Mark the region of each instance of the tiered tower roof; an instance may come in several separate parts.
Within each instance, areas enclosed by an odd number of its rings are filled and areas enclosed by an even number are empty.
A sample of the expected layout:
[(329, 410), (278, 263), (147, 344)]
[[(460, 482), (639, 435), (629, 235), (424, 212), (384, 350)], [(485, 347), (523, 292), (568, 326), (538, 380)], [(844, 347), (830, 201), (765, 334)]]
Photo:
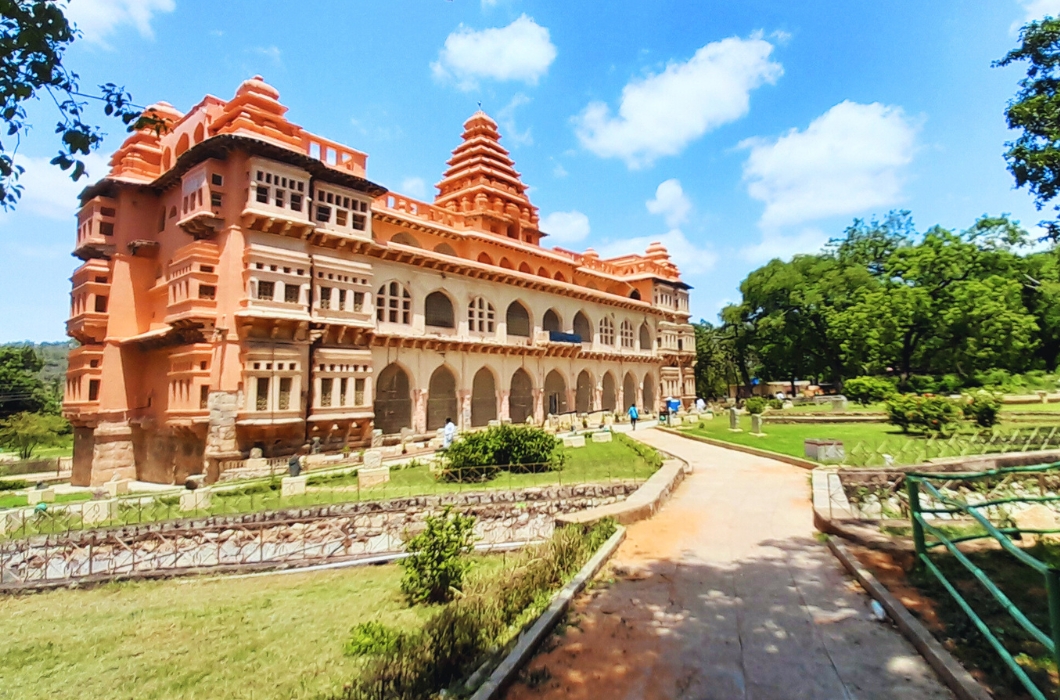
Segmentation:
[(527, 197), (527, 187), (523, 182), (508, 151), (499, 143), (501, 137), (496, 122), (480, 109), (464, 123), (463, 141), (453, 152), (442, 180), (436, 185), (439, 191), (434, 203), (449, 210), (477, 216), (475, 225), (484, 230), (537, 244), (542, 234), (537, 230), (538, 220), (537, 210)]

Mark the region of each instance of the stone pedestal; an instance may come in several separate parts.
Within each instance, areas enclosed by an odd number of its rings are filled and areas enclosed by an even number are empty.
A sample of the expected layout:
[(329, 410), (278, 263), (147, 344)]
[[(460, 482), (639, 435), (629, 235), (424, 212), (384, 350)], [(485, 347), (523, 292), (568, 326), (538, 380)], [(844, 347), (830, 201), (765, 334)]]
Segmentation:
[(563, 437), (564, 446), (570, 448), (580, 448), (585, 447), (586, 444), (584, 435), (577, 435), (579, 436)]
[(608, 443), (613, 441), (612, 433), (609, 431), (605, 431), (603, 432), (596, 432), (592, 434), (592, 443)]
[(382, 464), (383, 454), (381, 450), (373, 449), (364, 452), (362, 460), (363, 468), (370, 469), (379, 468)]
[(28, 505), (35, 505), (42, 502), (47, 503), (51, 503), (55, 501), (55, 493), (54, 489), (48, 488), (43, 489), (32, 489), (27, 492)]
[(763, 429), (763, 417), (759, 414), (754, 414), (751, 418), (752, 425), (751, 434), (757, 436), (764, 436)]
[(374, 448), (383, 447), (383, 431), (380, 429), (375, 429), (372, 431), (371, 442), (371, 447)]
[(831, 410), (834, 412), (845, 412), (847, 407), (847, 403), (846, 399), (841, 397), (842, 398), (835, 398), (831, 399)]
[(206, 510), (211, 507), (211, 490), (207, 488), (201, 488), (194, 490), (186, 490), (181, 493), (179, 507), (181, 511), (187, 511)]
[(804, 442), (804, 453), (807, 458), (820, 462), (842, 462), (845, 458), (845, 451), (843, 442), (838, 440), (824, 439), (806, 439)]
[(304, 495), (307, 489), (307, 476), (303, 476), (293, 477), (289, 476), (281, 479), (281, 497), (288, 497)]
[(107, 481), (104, 486), (108, 495), (112, 498), (129, 493), (130, 489), (131, 480), (123, 479)]
[(782, 404), (782, 409), (784, 410), (793, 409), (794, 405), (793, 401), (789, 400), (785, 400)]
[(90, 486), (101, 486), (116, 476), (120, 479), (134, 479), (136, 475), (135, 459), (132, 438), (132, 430), (127, 423), (102, 423), (95, 429), (93, 437), (93, 453)]
[(93, 525), (117, 519), (118, 515), (118, 501), (113, 498), (110, 499), (84, 502), (81, 507), (82, 523), (86, 525)]
[(729, 430), (733, 432), (742, 432), (742, 430), (739, 426), (739, 415), (738, 410), (734, 407), (729, 409), (729, 421), (730, 425)]
[(380, 466), (382, 467), (369, 468), (363, 467), (358, 470), (358, 483), (360, 488), (368, 488), (389, 482), (390, 478), (390, 466)]

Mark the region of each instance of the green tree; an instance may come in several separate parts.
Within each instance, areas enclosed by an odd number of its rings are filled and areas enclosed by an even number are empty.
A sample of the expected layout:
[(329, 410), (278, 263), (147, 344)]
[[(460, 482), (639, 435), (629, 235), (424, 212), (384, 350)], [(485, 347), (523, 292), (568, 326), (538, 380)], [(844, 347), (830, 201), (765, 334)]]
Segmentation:
[(32, 346), (1, 346), (0, 351), (0, 418), (23, 412), (56, 411), (58, 407), (53, 393), (49, 391), (39, 375), (44, 363)]
[(729, 385), (739, 383), (739, 372), (737, 368), (732, 333), (726, 327), (716, 327), (704, 320), (693, 324), (695, 336), (697, 360), (694, 370), (697, 396), (707, 399), (727, 398)]
[(0, 141), (0, 206), (9, 209), (16, 204), (21, 194), (18, 178), (22, 171), (14, 158), (21, 138), (29, 128), (25, 106), (28, 100), (44, 97), (56, 107), (59, 119), (54, 132), (59, 135), (60, 149), (50, 163), (70, 172), (75, 182), (85, 174), (83, 158), (101, 145), (104, 135), (100, 128), (92, 124), (86, 113), (89, 99), (102, 103), (104, 115), (116, 117), (131, 128), (151, 128), (161, 132), (166, 123), (156, 114), (145, 114), (122, 88), (110, 83), (99, 86), (100, 95), (92, 95), (81, 92), (78, 75), (64, 66), (65, 51), (81, 34), (66, 18), (66, 0), (0, 0), (0, 110), (6, 129)]
[[(1027, 62), (1027, 75), (1019, 83), (1019, 90), (1008, 104), (1005, 114), (1009, 128), (1021, 132), (1016, 139), (1006, 144), (1005, 158), (1018, 188), (1026, 187), (1034, 196), (1036, 207), (1040, 210), (1052, 202), (1060, 191), (1060, 19), (1048, 17), (1040, 21), (1032, 21), (1020, 30), (1019, 45), (993, 64), (997, 68), (1020, 62)], [(1042, 225), (1054, 241), (1060, 239), (1060, 221), (1043, 221)]]
[(25, 412), (22, 412), (0, 420), (0, 445), (18, 452), (20, 459), (30, 459), (36, 449), (55, 445), (61, 442), (63, 434), (69, 432), (69, 423), (60, 416)]

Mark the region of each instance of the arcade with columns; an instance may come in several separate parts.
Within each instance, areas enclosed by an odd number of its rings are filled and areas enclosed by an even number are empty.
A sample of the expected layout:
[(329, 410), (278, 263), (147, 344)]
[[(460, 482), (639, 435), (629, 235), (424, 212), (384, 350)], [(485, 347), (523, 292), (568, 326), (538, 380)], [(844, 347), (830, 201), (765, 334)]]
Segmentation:
[(209, 95), (185, 114), (163, 102), (151, 108), (171, 125), (161, 136), (148, 129), (132, 134), (111, 158), (109, 175), (82, 192), (74, 254), (84, 262), (74, 273), (68, 333), (80, 343), (71, 353), (63, 411), (75, 426), (74, 484), (98, 484), (116, 476), (171, 483), (203, 471), (215, 477), (221, 461), (244, 458), (256, 447), (267, 455), (284, 455), (315, 439), (325, 446), (366, 445), (373, 431), (430, 433), (450, 418), (466, 429), (502, 419), (541, 424), (549, 414), (625, 411), (631, 403), (651, 413), (666, 396), (693, 400), (694, 334), (689, 322), (688, 288), (663, 246), (655, 242), (642, 254), (603, 260), (591, 249), (581, 253), (540, 245), (546, 233), (493, 120), (481, 111), (469, 117), (431, 203), (400, 195), (367, 179), (367, 154), (309, 133), (288, 120), (276, 90), (257, 77), (243, 83), (229, 102)]

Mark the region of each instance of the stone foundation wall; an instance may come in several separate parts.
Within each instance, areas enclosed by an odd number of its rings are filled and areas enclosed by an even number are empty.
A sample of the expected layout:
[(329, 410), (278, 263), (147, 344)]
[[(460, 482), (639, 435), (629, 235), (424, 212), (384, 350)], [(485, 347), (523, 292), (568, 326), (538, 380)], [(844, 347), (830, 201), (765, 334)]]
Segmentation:
[(154, 575), (173, 575), (202, 569), (300, 565), (344, 560), (403, 551), (404, 534), (421, 528), (424, 516), (448, 505), (477, 518), (475, 532), (481, 544), (501, 544), (542, 539), (551, 536), (557, 515), (614, 503), (636, 490), (632, 482), (619, 483), (561, 486), (505, 491), (428, 496), (179, 521), (0, 542), (0, 590), (26, 589), (85, 580), (95, 581)]
[(95, 429), (93, 437), (93, 452), (90, 473), (90, 485), (95, 486), (103, 484), (115, 477), (119, 479), (137, 479), (132, 429), (127, 422), (103, 422)]

